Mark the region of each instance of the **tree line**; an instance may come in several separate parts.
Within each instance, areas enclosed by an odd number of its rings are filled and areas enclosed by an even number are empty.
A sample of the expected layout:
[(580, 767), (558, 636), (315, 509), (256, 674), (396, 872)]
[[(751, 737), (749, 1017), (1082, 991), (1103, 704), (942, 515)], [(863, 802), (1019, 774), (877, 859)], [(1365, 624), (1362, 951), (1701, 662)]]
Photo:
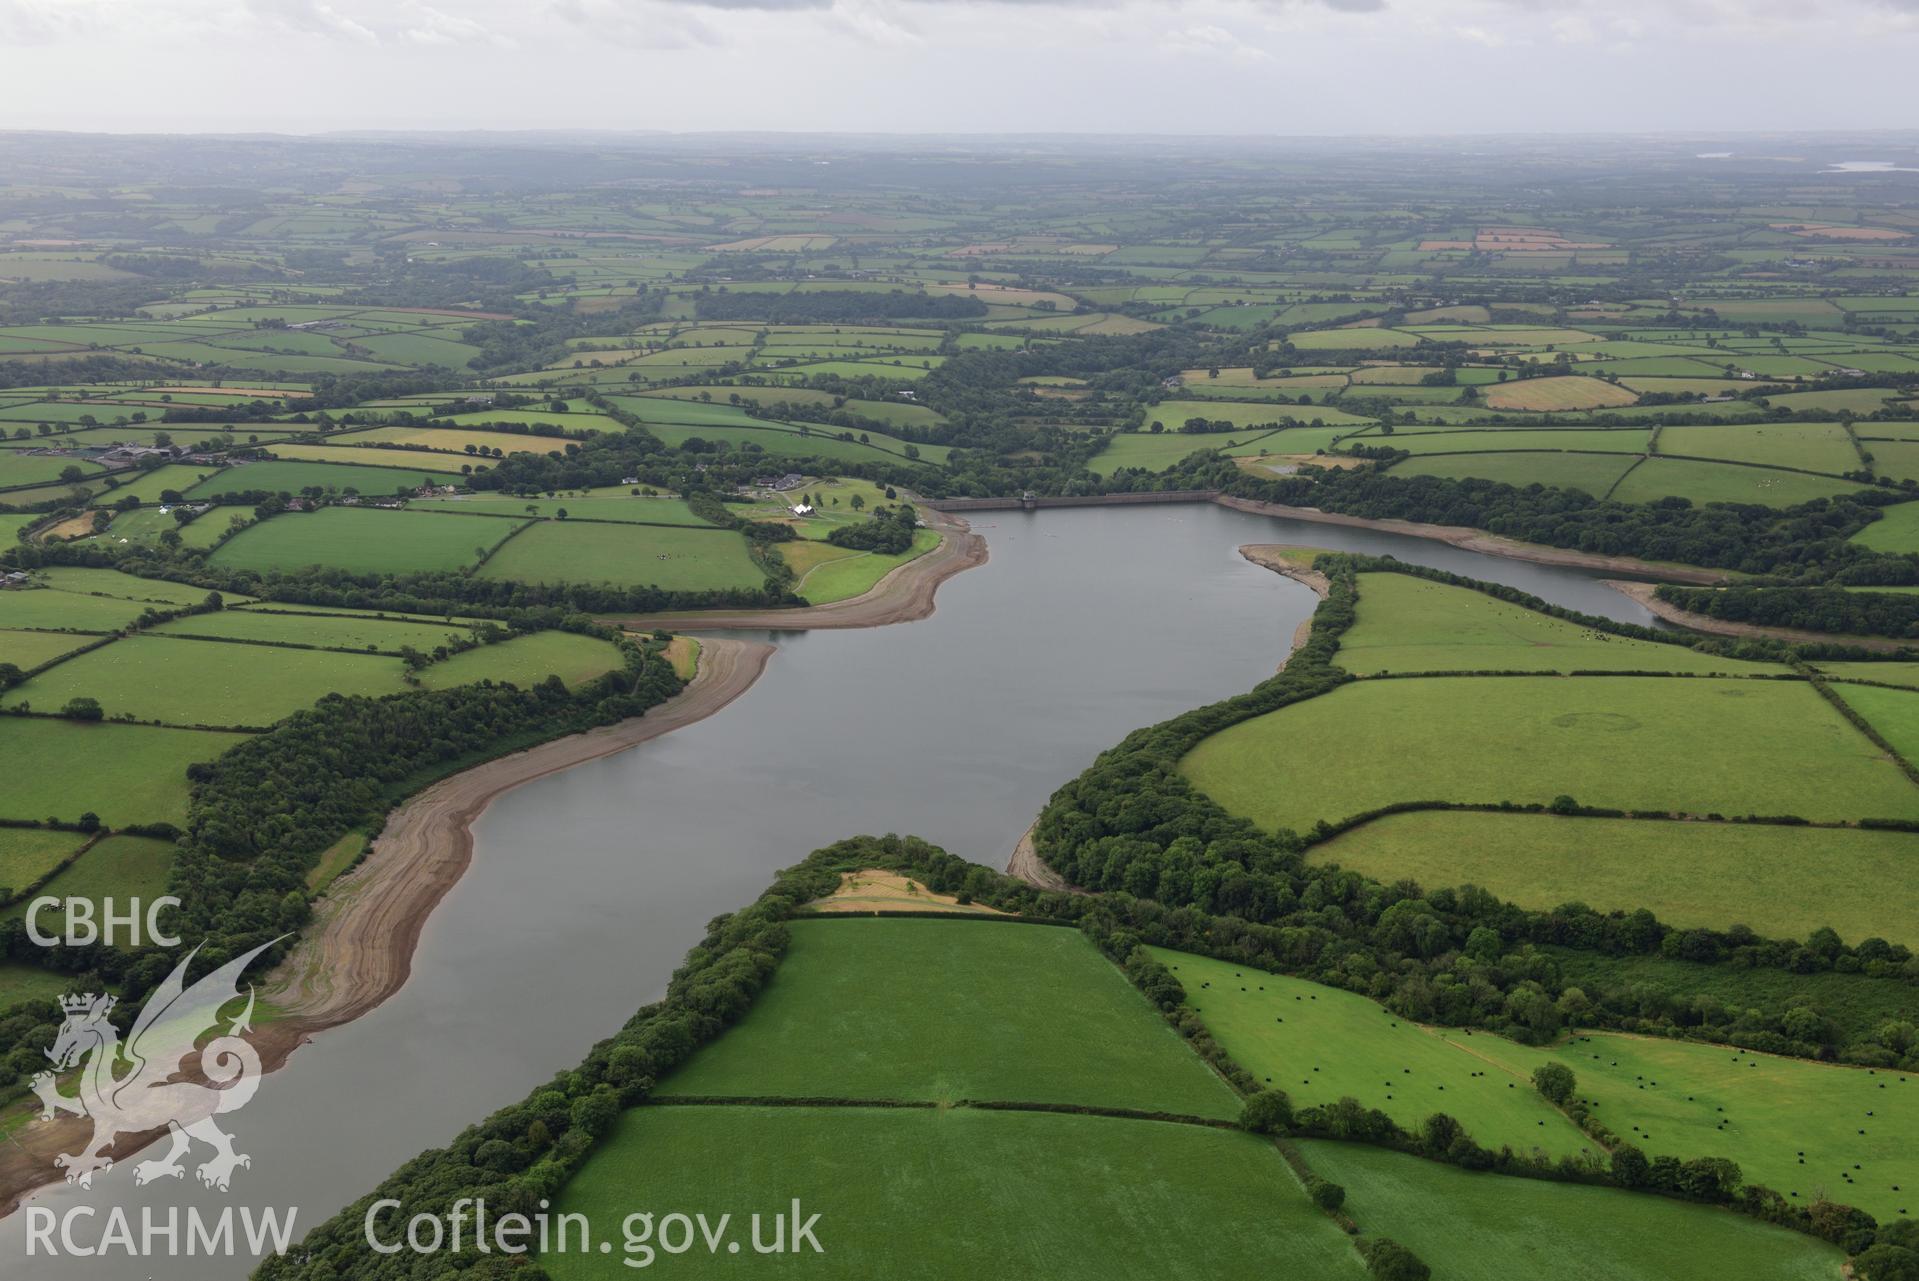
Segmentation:
[(1582, 491), (1433, 476), (1397, 477), (1364, 467), (1265, 479), (1242, 472), (1223, 487), (1234, 496), (1288, 505), (1312, 506), (1346, 515), (1478, 528), (1523, 541), (1588, 552), (1724, 568), (1757, 575), (1793, 571), (1827, 573), (1864, 562), (1884, 560), (1894, 563), (1909, 581), (1919, 581), (1919, 558), (1885, 556), (1847, 541), (1902, 495), (1871, 490), (1819, 499), (1785, 509), (1723, 502), (1697, 506), (1680, 496), (1644, 504), (1630, 504), (1595, 498)]
[[(185, 831), (148, 828), (148, 833), (179, 838), (167, 892), (181, 898), (176, 934), (200, 946), (193, 977), (308, 922), (312, 892), (307, 880), (322, 852), (355, 827), (377, 826), (390, 806), (435, 777), (537, 742), (642, 714), (683, 689), (657, 637), (641, 645), (623, 639), (624, 667), (570, 689), (554, 676), (529, 689), (490, 682), (441, 690), (418, 690), (377, 698), (334, 694), (229, 749), (213, 762), (189, 766), (190, 791)], [(164, 948), (40, 947), (27, 938), (23, 919), (0, 922), (0, 956), (75, 976), (75, 985), (119, 992), (123, 999), (114, 1016), (129, 1025), (141, 999), (169, 973), (179, 958)], [(46, 1067), (40, 1051), (51, 1044), (61, 1019), (57, 1002), (45, 999), (17, 1005), (0, 1016), (0, 1080), (11, 1081)], [(266, 960), (277, 963), (288, 946), (282, 943)]]
[(1809, 631), (1919, 639), (1919, 595), (1865, 590), (1850, 591), (1841, 586), (1733, 586), (1722, 588), (1703, 588), (1661, 584), (1656, 590), (1657, 597), (1688, 611), (1721, 620)]
[(1788, 994), (1770, 1008), (1737, 1008), (1700, 996), (1619, 989), (1591, 993), (1565, 978), (1551, 948), (1617, 958), (1656, 957), (1793, 973), (1830, 973), (1919, 983), (1919, 966), (1908, 947), (1873, 938), (1849, 945), (1824, 928), (1803, 941), (1762, 939), (1741, 926), (1722, 931), (1671, 928), (1648, 911), (1600, 913), (1577, 903), (1542, 912), (1520, 908), (1476, 887), (1425, 890), (1409, 880), (1386, 885), (1351, 871), (1307, 861), (1316, 833), (1264, 832), (1191, 786), (1177, 764), (1197, 742), (1231, 725), (1329, 691), (1351, 678), (1334, 664), (1339, 635), (1352, 623), (1359, 569), (1400, 568), (1396, 562), (1323, 555), (1317, 563), (1332, 581), (1308, 638), (1281, 673), (1246, 693), (1134, 732), (1055, 793), (1033, 830), (1038, 853), (1070, 883), (1139, 903), (1141, 913), (1165, 926), (1169, 946), (1189, 946), (1200, 913), (1214, 916), (1211, 944), (1240, 960), (1363, 993), (1410, 1020), (1487, 1029), (1537, 1044), (1573, 1024), (1688, 1036), (1755, 1049), (1873, 1065), (1919, 1067), (1910, 1023), (1898, 1028)]
[(853, 290), (827, 290), (784, 293), (733, 291), (722, 289), (695, 295), (695, 311), (700, 320), (753, 321), (780, 324), (851, 324), (919, 319), (942, 321), (978, 319), (989, 314), (987, 305), (976, 297), (953, 294), (937, 296), (899, 290), (880, 292)]
[(836, 526), (827, 534), (827, 541), (836, 546), (869, 551), (885, 555), (900, 555), (911, 549), (917, 532), (918, 516), (911, 504), (902, 503), (896, 507), (882, 506), (876, 509), (871, 519), (857, 524)]

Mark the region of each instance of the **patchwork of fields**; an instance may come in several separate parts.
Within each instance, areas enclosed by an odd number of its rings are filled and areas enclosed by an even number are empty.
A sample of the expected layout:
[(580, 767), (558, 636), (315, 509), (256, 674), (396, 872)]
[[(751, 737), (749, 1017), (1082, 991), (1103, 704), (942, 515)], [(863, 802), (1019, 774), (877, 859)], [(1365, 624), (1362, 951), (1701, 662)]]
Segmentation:
[[(0, 699), (0, 754), (9, 762), (0, 820), (85, 826), (88, 816), (111, 828), (184, 822), (187, 816), (190, 765), (210, 762), (252, 734), (331, 694), (379, 696), (493, 680), (528, 687), (554, 675), (572, 686), (623, 666), (619, 648), (597, 637), (552, 631), (513, 635), (489, 623), (491, 642), (480, 644), (472, 620), (418, 618), (351, 610), (256, 604), (243, 595), (205, 612), (205, 593), (175, 582), (140, 578), (106, 569), (54, 567), (37, 575), (45, 585), (0, 595), (0, 663), (12, 663), (22, 673)], [(78, 898), (162, 894), (172, 857), (172, 842), (120, 835), (92, 841), (84, 831), (0, 826), (0, 900), (24, 909), (22, 894), (59, 870), (45, 892)], [(149, 610), (174, 611), (187, 606), (203, 609), (123, 633)], [(340, 515), (393, 516), (335, 508)]]
[[(1270, 1140), (1207, 1126), (1029, 1108), (1098, 1105), (1210, 1114), (1233, 1098), (1112, 967), (1072, 931), (976, 919), (796, 921), (788, 954), (743, 1021), (665, 1080), (648, 1104), (630, 1109), (567, 1186), (560, 1208), (600, 1223), (652, 1186), (730, 1191), (728, 1204), (797, 1197), (855, 1262), (832, 1275), (972, 1276), (983, 1258), (1017, 1270), (1041, 1259), (1048, 1275), (1099, 1277), (1149, 1258), (1155, 1275), (1203, 1277), (1302, 1268), (1315, 1276), (1363, 1276), (1365, 1266), (1331, 1219), (1312, 1208), (1297, 1172), (1350, 1184), (1346, 1206), (1363, 1231), (1411, 1241), (1440, 1276), (1492, 1276), (1518, 1262), (1574, 1275), (1621, 1217), (1685, 1236), (1700, 1256), (1738, 1259), (1745, 1274), (1784, 1278), (1824, 1276), (1838, 1255), (1831, 1247), (1721, 1212), (1629, 1193), (1470, 1174), (1395, 1154), (1308, 1141), (1283, 1159)], [(1393, 1019), (1359, 996), (1192, 955), (1156, 951), (1185, 985), (1189, 1004), (1237, 1060), (1292, 1093), (1297, 1107), (1353, 1093), (1417, 1124), (1443, 1108), (1481, 1139), (1574, 1154), (1595, 1147), (1529, 1086), (1523, 1064), (1503, 1065), (1463, 1043)], [(1442, 1186), (1488, 1215), (1495, 1204), (1524, 1204), (1526, 1220), (1447, 1232), (1407, 1190)], [(989, 1239), (957, 1228), (936, 1207), (956, 1194), (1009, 1224)], [(548, 1252), (544, 1262), (559, 1277), (603, 1277), (615, 1266), (589, 1249)], [(1611, 1275), (1657, 1277), (1666, 1248), (1629, 1248)], [(1598, 1214), (1606, 1223), (1565, 1234), (1522, 1226)], [(904, 1216), (926, 1226), (909, 1235), (878, 1227)], [(971, 1105), (985, 1099), (1030, 1105), (1013, 1111)], [(688, 1254), (698, 1271), (725, 1265)], [(826, 1265), (790, 1260), (800, 1272)]]
[[(982, 868), (886, 866), (900, 893), (718, 920), (688, 967), (629, 976), (634, 996), (560, 1038), (582, 1045), (663, 1021), (637, 1056), (627, 1043), (393, 1176), (411, 1202), (536, 1191), (604, 1230), (638, 1207), (819, 1213), (827, 1254), (783, 1262), (815, 1277), (1423, 1278), (1368, 1251), (1406, 1246), (1440, 1279), (1892, 1281), (1919, 1270), (1919, 219), (1906, 159), (1879, 173), (1819, 172), (1829, 139), (1773, 154), (1487, 139), (1439, 158), (1425, 145), (1275, 146), (1257, 158), (1033, 141), (972, 152), (893, 141), (0, 139), (0, 941), (33, 893), (101, 903), (194, 883), (220, 902), (201, 906), (217, 949), (334, 919), (315, 900), (369, 852), (382, 808), (432, 777), (558, 732), (635, 714), (716, 653), (722, 685), (737, 650), (592, 621), (848, 602), (941, 544), (911, 506), (964, 497), (1089, 497), (1157, 487), (1321, 509), (1360, 522), (1466, 526), (1625, 578), (1676, 570), (1729, 589), (1714, 636), (1625, 629), (1368, 559), (1322, 625), (1341, 627), (1336, 648), (1315, 646), (1241, 702), (1081, 746), (1020, 856), (1021, 890)], [(75, 951), (0, 964), (0, 1132), (33, 1137), (27, 1084), (72, 984), (144, 998), (158, 958)], [(353, 1223), (268, 1266), (268, 1281), (338, 1281), (384, 1270)], [(1632, 1185), (1691, 1195), (1736, 1162), (1750, 1216), (1623, 1187), (1588, 1186), (1643, 1152), (1658, 1175)], [(795, 760), (818, 734), (856, 734), (897, 710), (852, 700), (843, 723), (781, 725)], [(563, 1279), (625, 1275), (619, 1243), (537, 1262)], [(1193, 586), (1115, 573), (1140, 610), (1177, 610)], [(489, 1098), (511, 1097), (511, 1057), (474, 1046)], [(1212, 637), (1162, 653), (1168, 667), (1209, 668)], [(967, 919), (864, 918), (866, 907), (950, 908)], [(696, 1276), (740, 1271), (726, 1253), (669, 1261)], [(781, 919), (710, 970), (744, 919)], [(220, 791), (260, 756), (248, 804)], [(1450, 1117), (1489, 1153), (1435, 1140)], [(1028, 639), (1015, 626), (981, 634), (1003, 655)]]
[(1411, 1248), (1422, 1260), (1445, 1260), (1445, 1276), (1468, 1281), (1547, 1275), (1572, 1281), (1661, 1281), (1675, 1277), (1737, 1275), (1797, 1281), (1831, 1281), (1842, 1259), (1838, 1249), (1805, 1236), (1784, 1233), (1726, 1211), (1710, 1210), (1631, 1192), (1475, 1174), (1359, 1146), (1312, 1141), (1299, 1145), (1313, 1167), (1349, 1189), (1350, 1211), (1368, 1225)]
[(1482, 1147), (1558, 1157), (1604, 1154), (1604, 1149), (1533, 1088), (1532, 1071), (1550, 1062), (1573, 1070), (1579, 1096), (1614, 1134), (1653, 1156), (1724, 1156), (1738, 1162), (1747, 1179), (1805, 1203), (1822, 1194), (1894, 1219), (1915, 1200), (1905, 1190), (1918, 1187), (1919, 1077), (1899, 1072), (1829, 1065), (1708, 1045), (1609, 1033), (1576, 1034), (1545, 1047), (1530, 1047), (1487, 1033), (1419, 1026), (1356, 994), (1205, 957), (1154, 949), (1186, 989), (1186, 1002), (1238, 1063), (1303, 1107), (1326, 1106), (1351, 1096), (1414, 1132), (1437, 1112), (1453, 1117)]
[[(1814, 820), (1919, 817), (1919, 789), (1809, 687), (1801, 683), (1712, 678), (1520, 677), (1369, 679), (1223, 731), (1189, 754), (1181, 767), (1204, 791), (1265, 826), (1305, 829), (1403, 801), (1544, 804), (1566, 793), (1589, 805), (1685, 814), (1797, 814)], [(1476, 744), (1470, 756), (1447, 749), (1462, 737)], [(1795, 763), (1784, 775), (1770, 767), (1781, 757)]]
[(211, 562), (228, 568), (260, 571), (291, 570), (324, 564), (358, 574), (391, 574), (453, 570), (475, 563), (522, 528), (525, 522), (440, 512), (386, 511), (370, 508), (327, 507), (311, 513), (288, 513), (248, 528), (219, 546)]
[[(1313, 857), (1389, 882), (1407, 877), (1423, 885), (1473, 884), (1488, 888), (1526, 907), (1543, 910), (1578, 901), (1601, 911), (1629, 911), (1655, 904), (1660, 919), (1679, 927), (1725, 930), (1741, 924), (1769, 937), (1798, 937), (1817, 925), (1829, 926), (1845, 938), (1919, 939), (1919, 914), (1911, 895), (1885, 891), (1908, 880), (1919, 840), (1905, 832), (1701, 822), (1678, 824), (1661, 821), (1468, 812), (1425, 811), (1380, 817), (1316, 847)], [(1814, 903), (1794, 891), (1810, 879), (1823, 886)]]
[[(1911, 405), (1898, 385), (1796, 392), (1810, 381), (1908, 369), (1882, 339), (1865, 340), (1828, 330), (1782, 340), (1756, 340), (1732, 330), (1673, 331), (1610, 323), (1555, 328), (1520, 324), (1423, 324), (1384, 329), (1362, 322), (1289, 334), (1284, 341), (1308, 364), (1186, 370), (1178, 387), (1107, 441), (1088, 466), (1103, 477), (1127, 468), (1162, 472), (1199, 448), (1244, 456), (1255, 430), (1309, 426), (1323, 432), (1306, 450), (1273, 448), (1265, 452), (1332, 453), (1360, 447), (1408, 452), (1389, 473), (1567, 488), (1635, 505), (1682, 497), (1693, 503), (1754, 503), (1783, 508), (1862, 489), (1862, 480), (1896, 484), (1919, 472), (1903, 434)], [(1179, 432), (1192, 417), (1234, 426), (1235, 431)], [(1807, 421), (1822, 415), (1846, 414), (1847, 421)], [(1556, 369), (1534, 377), (1535, 366), (1549, 360)], [(1851, 424), (1851, 415), (1887, 420)], [(1445, 358), (1419, 358), (1420, 346)], [(1474, 344), (1461, 362), (1458, 344)]]
[[(1209, 797), (1266, 828), (1328, 835), (1311, 856), (1391, 883), (1406, 877), (1428, 886), (1474, 884), (1536, 910), (1574, 901), (1617, 912), (1646, 907), (1675, 925), (1724, 929), (1742, 925), (1776, 937), (1801, 937), (1824, 925), (1850, 939), (1919, 937), (1908, 894), (1896, 892), (1919, 845), (1907, 830), (1859, 830), (1859, 820), (1919, 821), (1919, 786), (1813, 686), (1781, 665), (1738, 660), (1703, 649), (1639, 639), (1541, 613), (1478, 591), (1406, 573), (1356, 574), (1357, 609), (1332, 661), (1361, 680), (1222, 729), (1187, 752), (1180, 770)], [(1899, 682), (1903, 664), (1854, 663), (1833, 693), (1903, 753), (1919, 750), (1919, 692), (1856, 682)], [(1811, 900), (1798, 890), (1813, 868), (1830, 890)], [(1750, 816), (1791, 820), (1786, 825), (1725, 823)], [(1641, 817), (1572, 816), (1580, 806)]]
[[(661, 1085), (660, 1097), (695, 1096), (838, 1098), (940, 1102), (1006, 1100), (1173, 1112), (1226, 1120), (1238, 1112), (1234, 1094), (1188, 1051), (1115, 969), (1074, 930), (969, 921), (840, 920), (798, 922), (777, 980), (756, 1004), (752, 1017)], [(946, 974), (937, 1003), (922, 999), (928, 973)], [(976, 1035), (986, 1021), (997, 1029), (991, 1042)]]
[[(571, 1183), (555, 1209), (614, 1224), (633, 1203), (757, 1206), (769, 1214), (797, 1197), (809, 1215), (817, 1212), (824, 1253), (783, 1259), (792, 1274), (872, 1280), (903, 1276), (962, 1279), (993, 1273), (1099, 1281), (1124, 1268), (1167, 1278), (1244, 1277), (1279, 1267), (1308, 1269), (1315, 1278), (1360, 1280), (1366, 1272), (1336, 1226), (1314, 1209), (1270, 1145), (1248, 1135), (1192, 1127), (1079, 1116), (920, 1109), (653, 1106), (631, 1110)], [(560, 1281), (624, 1275), (621, 1264), (590, 1253), (547, 1253), (542, 1264)], [(731, 1276), (738, 1267), (703, 1253), (683, 1256), (687, 1276)], [(969, 1207), (963, 1217), (949, 1213), (955, 1202)]]

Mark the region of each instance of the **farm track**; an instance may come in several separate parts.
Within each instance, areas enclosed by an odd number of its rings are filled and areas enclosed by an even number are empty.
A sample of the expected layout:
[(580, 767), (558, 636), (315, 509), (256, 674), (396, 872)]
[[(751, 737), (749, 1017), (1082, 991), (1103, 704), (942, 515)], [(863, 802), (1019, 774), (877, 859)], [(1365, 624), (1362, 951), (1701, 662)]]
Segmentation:
[[(750, 688), (766, 666), (773, 646), (754, 641), (715, 639), (703, 643), (698, 674), (682, 693), (642, 716), (556, 740), (489, 761), (441, 780), (408, 799), (390, 815), (383, 831), (359, 865), (338, 879), (319, 907), (314, 925), (263, 985), (262, 993), (281, 1013), (252, 1037), (265, 1071), (277, 1070), (311, 1036), (363, 1016), (400, 990), (410, 977), (414, 951), (427, 918), (472, 862), (472, 826), (496, 798), (521, 785), (583, 763), (619, 753), (714, 714)], [(85, 1119), (65, 1117), (21, 1127), (0, 1154), (0, 1216), (11, 1213), (28, 1193), (58, 1178), (54, 1155), (76, 1150), (92, 1127)], [(162, 1134), (163, 1130), (123, 1138), (112, 1151), (120, 1163)]]

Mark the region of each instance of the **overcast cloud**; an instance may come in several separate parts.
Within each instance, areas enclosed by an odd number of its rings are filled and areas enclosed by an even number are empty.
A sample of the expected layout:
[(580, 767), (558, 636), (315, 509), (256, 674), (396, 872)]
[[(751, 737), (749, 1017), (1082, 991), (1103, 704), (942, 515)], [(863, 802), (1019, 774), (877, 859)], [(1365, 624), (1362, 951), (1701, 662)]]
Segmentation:
[(0, 0), (0, 127), (103, 130), (309, 131), (375, 128), (1121, 132), (1267, 134), (1798, 130), (1919, 127), (1909, 68), (1919, 47), (1919, 0), (1229, 0), (230, 0)]

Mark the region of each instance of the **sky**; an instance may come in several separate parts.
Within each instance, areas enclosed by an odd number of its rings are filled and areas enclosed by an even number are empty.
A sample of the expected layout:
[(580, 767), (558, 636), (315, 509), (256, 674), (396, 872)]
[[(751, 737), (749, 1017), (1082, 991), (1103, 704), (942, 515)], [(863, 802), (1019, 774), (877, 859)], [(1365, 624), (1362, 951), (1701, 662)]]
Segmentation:
[(1919, 0), (1015, 0), (0, 0), (0, 128), (132, 132), (318, 132), (340, 129), (600, 129), (673, 131), (1036, 132), (1256, 135), (1798, 131), (1919, 128), (1919, 99), (1908, 90), (1919, 41)]

